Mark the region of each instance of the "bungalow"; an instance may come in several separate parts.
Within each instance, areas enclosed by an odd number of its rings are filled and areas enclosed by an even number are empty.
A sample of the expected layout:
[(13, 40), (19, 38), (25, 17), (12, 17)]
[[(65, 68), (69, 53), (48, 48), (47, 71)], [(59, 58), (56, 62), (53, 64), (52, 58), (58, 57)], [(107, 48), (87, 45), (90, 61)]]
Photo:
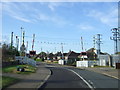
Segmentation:
[(64, 59), (65, 59), (65, 57), (67, 53), (63, 53), (63, 55), (61, 52), (57, 52), (56, 56), (57, 58), (57, 60)]
[(65, 60), (76, 60), (80, 54), (81, 53), (77, 53), (73, 51), (69, 51), (66, 55), (65, 53)]
[(83, 60), (88, 60), (87, 53), (88, 52), (81, 52), (79, 56), (78, 56), (81, 60), (85, 61)]
[(67, 64), (73, 64), (76, 60), (77, 62), (78, 57), (80, 54), (81, 53), (77, 53), (73, 51), (69, 51), (65, 56), (65, 60)]

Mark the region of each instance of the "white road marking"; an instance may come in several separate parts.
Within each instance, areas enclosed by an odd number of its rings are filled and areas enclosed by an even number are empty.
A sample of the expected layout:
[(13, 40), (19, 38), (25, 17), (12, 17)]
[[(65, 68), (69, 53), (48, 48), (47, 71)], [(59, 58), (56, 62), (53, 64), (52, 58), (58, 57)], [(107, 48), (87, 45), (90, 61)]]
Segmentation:
[(106, 73), (101, 73), (110, 77), (112, 77), (116, 79), (120, 79), (116, 77), (108, 74)]
[[(94, 90), (95, 87), (92, 87), (84, 78), (74, 71), (73, 70), (64, 68), (65, 69), (70, 71), (74, 73), (86, 83), (91, 90)], [(47, 65), (45, 66), (52, 67), (56, 67), (56, 66)], [(58, 68), (59, 67), (57, 67), (57, 68)]]
[(90, 89), (91, 87), (91, 90), (95, 90), (94, 89), (84, 78), (74, 71), (70, 69), (66, 69), (74, 73), (80, 78), (87, 84)]

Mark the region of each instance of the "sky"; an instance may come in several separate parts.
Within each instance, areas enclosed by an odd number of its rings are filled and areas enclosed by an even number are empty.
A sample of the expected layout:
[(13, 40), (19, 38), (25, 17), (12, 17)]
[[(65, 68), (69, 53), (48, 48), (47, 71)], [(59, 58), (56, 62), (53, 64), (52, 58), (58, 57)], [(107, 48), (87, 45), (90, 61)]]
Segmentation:
[[(8, 43), (10, 43), (10, 36), (12, 31), (14, 34), (14, 46), (16, 46), (16, 41), (15, 36), (18, 36), (20, 40), (21, 41), (21, 29), (19, 28), (23, 27), (25, 32), (25, 46), (27, 41), (28, 41), (28, 53), (32, 48), (32, 38), (34, 33), (35, 35), (35, 41), (34, 48), (37, 52), (38, 53), (42, 51), (48, 52), (52, 52), (54, 53), (62, 50), (61, 47), (62, 47), (61, 43), (63, 43), (63, 48), (64, 52), (69, 52), (67, 51), (72, 50), (79, 53), (82, 51), (81, 41), (81, 37), (83, 38), (83, 42), (84, 46), (83, 45), (84, 51), (94, 47), (93, 41), (93, 37), (94, 35), (97, 39), (97, 34), (101, 34), (101, 39), (102, 43), (101, 46), (101, 50), (102, 52), (106, 52), (110, 54), (114, 54), (114, 41), (109, 39), (112, 35), (111, 29), (114, 28), (118, 27), (118, 2), (2, 2), (2, 41)], [(20, 47), (21, 43), (21, 42), (19, 44)], [(97, 45), (94, 46), (97, 48)]]

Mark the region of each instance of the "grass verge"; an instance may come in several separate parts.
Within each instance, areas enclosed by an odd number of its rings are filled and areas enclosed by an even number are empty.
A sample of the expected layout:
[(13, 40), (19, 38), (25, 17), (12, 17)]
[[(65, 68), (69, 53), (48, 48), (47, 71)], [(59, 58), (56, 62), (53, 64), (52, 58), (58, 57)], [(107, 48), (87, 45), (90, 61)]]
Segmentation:
[[(5, 73), (11, 73), (22, 74), (26, 74), (35, 73), (36, 72), (36, 68), (32, 66), (28, 65), (12, 65), (14, 66), (10, 66), (2, 68), (2, 72)], [(25, 71), (23, 72), (17, 71), (17, 67), (22, 67), (20, 68), (25, 67)]]
[(111, 67), (109, 66), (95, 66), (97, 65), (93, 66), (96, 68), (96, 67), (100, 68), (98, 67)]
[(20, 79), (9, 77), (4, 76), (0, 77), (1, 79), (2, 77), (1, 81), (2, 79), (2, 88), (4, 88), (8, 87), (8, 86), (18, 82), (20, 81)]
[(35, 59), (35, 61), (40, 62), (44, 62), (44, 59)]

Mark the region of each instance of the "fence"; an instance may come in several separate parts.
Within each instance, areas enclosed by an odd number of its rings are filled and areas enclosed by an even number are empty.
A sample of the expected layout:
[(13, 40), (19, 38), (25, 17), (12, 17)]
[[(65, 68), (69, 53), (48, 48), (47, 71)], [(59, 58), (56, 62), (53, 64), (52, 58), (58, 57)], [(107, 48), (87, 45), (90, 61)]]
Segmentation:
[(26, 64), (31, 65), (36, 67), (36, 61), (27, 57), (17, 56), (15, 58), (16, 61), (19, 61), (20, 64)]

